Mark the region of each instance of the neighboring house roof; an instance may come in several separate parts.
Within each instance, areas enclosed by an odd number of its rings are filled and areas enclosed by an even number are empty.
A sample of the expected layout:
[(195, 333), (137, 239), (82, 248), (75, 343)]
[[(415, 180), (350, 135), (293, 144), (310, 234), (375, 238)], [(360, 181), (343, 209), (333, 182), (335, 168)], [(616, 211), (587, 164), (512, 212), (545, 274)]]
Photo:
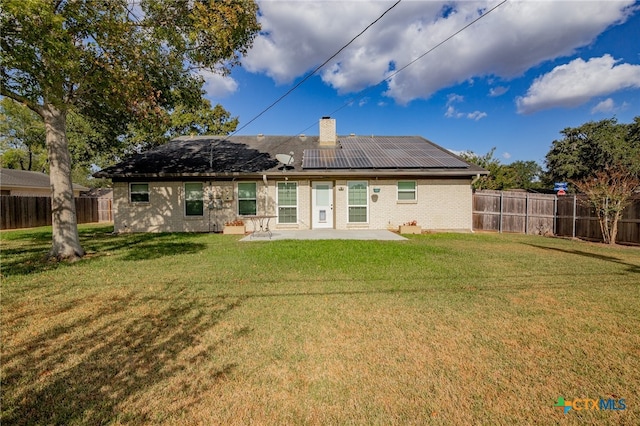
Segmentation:
[[(285, 169), (288, 175), (383, 175), (414, 174), (434, 176), (472, 176), (489, 173), (480, 167), (467, 163), (447, 150), (419, 136), (388, 137), (372, 136), (339, 136), (335, 146), (329, 147), (319, 144), (319, 136), (208, 136), (182, 137), (132, 157), (116, 165), (97, 172), (93, 176), (117, 179), (216, 176), (261, 175), (281, 174)], [(276, 159), (276, 154), (289, 154), (293, 156), (293, 163), (286, 167)]]
[(92, 188), (82, 194), (84, 195), (82, 196), (93, 198), (113, 198), (113, 189), (111, 188)]
[[(0, 171), (0, 187), (9, 189), (14, 188), (49, 189), (51, 187), (49, 175), (39, 172), (2, 168)], [(90, 188), (77, 184), (73, 184), (74, 191), (86, 191)]]

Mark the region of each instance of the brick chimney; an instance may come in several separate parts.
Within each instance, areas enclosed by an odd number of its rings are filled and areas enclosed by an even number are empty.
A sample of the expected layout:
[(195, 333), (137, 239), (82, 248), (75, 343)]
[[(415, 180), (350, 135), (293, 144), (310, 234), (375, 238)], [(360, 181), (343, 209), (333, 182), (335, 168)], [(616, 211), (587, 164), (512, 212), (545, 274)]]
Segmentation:
[(329, 117), (322, 117), (319, 123), (319, 146), (336, 146), (337, 141), (336, 128), (336, 120)]

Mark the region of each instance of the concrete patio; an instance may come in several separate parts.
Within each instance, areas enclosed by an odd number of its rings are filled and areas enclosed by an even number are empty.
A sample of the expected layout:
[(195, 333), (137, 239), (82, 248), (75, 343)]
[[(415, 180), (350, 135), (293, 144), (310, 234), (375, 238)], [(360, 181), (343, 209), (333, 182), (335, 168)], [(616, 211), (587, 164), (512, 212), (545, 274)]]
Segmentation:
[(256, 234), (256, 236), (248, 235), (239, 241), (263, 241), (286, 240), (327, 240), (331, 239), (354, 240), (371, 240), (398, 241), (407, 240), (402, 236), (387, 230), (347, 230), (325, 229), (316, 229), (314, 230), (296, 230), (286, 231), (278, 230), (272, 232), (271, 239), (267, 233)]

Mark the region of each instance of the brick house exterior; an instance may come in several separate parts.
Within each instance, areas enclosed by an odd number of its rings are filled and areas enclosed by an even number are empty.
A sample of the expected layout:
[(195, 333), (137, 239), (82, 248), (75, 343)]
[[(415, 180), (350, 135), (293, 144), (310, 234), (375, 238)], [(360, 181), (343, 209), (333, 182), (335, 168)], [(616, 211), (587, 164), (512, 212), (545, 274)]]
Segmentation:
[[(116, 232), (218, 232), (223, 230), (225, 223), (252, 215), (273, 215), (269, 226), (274, 230), (287, 230), (324, 228), (345, 229), (396, 229), (403, 223), (415, 221), (425, 230), (472, 231), (472, 179), (489, 172), (461, 159), (421, 137), (378, 137), (336, 136), (334, 119), (322, 118), (319, 137), (287, 136), (182, 137), (97, 173), (97, 177), (110, 177), (114, 184), (114, 226)], [(279, 160), (291, 158), (290, 165), (276, 160), (277, 153)]]

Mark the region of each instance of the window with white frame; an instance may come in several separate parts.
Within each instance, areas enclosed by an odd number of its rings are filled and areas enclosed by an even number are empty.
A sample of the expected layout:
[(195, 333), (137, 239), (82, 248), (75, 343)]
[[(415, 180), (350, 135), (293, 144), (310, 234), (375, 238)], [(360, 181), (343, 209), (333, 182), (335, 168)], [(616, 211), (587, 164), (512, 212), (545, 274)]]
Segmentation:
[(417, 186), (415, 181), (398, 181), (397, 186), (397, 201), (413, 201), (417, 200), (417, 193), (416, 188)]
[(257, 186), (255, 182), (239, 182), (238, 185), (238, 214), (242, 216), (243, 215), (257, 215)]
[(189, 182), (184, 184), (185, 192), (185, 216), (203, 216), (204, 212), (203, 183), (199, 182)]
[(278, 218), (278, 223), (284, 224), (293, 223), (297, 223), (297, 182), (278, 182), (277, 187)]
[(347, 183), (348, 185), (348, 223), (366, 223), (368, 215), (367, 213), (368, 205), (368, 183), (365, 181), (351, 181)]
[(150, 199), (149, 184), (147, 183), (130, 183), (130, 192), (129, 190), (130, 198), (130, 203), (149, 203)]

